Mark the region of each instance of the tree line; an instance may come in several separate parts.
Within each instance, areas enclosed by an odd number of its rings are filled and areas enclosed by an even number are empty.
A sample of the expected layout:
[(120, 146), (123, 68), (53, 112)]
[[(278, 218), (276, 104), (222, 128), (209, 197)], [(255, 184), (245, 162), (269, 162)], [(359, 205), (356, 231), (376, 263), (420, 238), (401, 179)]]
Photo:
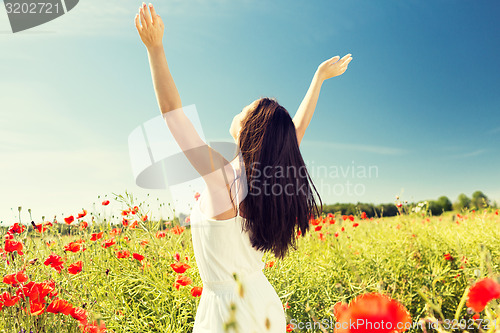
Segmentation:
[[(471, 210), (477, 210), (490, 207), (497, 208), (497, 203), (493, 202), (481, 191), (475, 191), (470, 198), (462, 192), (453, 204), (448, 197), (442, 196), (435, 200), (427, 200), (409, 203), (397, 200), (393, 203), (380, 204), (376, 205), (371, 203), (338, 203), (327, 205), (323, 205), (323, 213), (339, 213), (345, 215), (358, 215), (362, 212), (366, 213), (367, 217), (383, 217), (396, 216), (401, 209), (407, 212), (412, 212), (426, 211), (434, 216), (439, 215), (445, 212), (454, 210), (458, 211)], [(402, 207), (397, 207), (399, 202)]]

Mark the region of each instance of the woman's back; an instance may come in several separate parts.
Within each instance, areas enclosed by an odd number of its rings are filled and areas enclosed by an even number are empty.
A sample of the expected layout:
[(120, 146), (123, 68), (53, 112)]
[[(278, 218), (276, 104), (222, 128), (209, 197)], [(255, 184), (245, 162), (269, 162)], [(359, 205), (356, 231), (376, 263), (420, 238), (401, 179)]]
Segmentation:
[[(239, 328), (239, 332), (275, 332), (283, 333), (286, 328), (285, 317), (281, 301), (262, 271), (265, 265), (262, 259), (264, 253), (253, 248), (247, 232), (242, 230), (242, 222), (244, 218), (239, 215), (239, 206), (241, 194), (246, 192), (240, 188), (243, 183), (246, 187), (246, 182), (239, 171), (245, 168), (233, 167), (233, 176), (230, 182), (235, 204), (237, 208), (237, 215), (231, 218), (223, 220), (216, 220), (207, 216), (202, 210), (205, 198), (212, 207), (214, 201), (223, 200), (222, 196), (215, 198), (206, 196), (206, 191), (199, 197), (191, 214), (191, 224), (192, 238), (195, 257), (203, 284), (203, 291), (198, 308), (193, 332), (224, 332), (223, 325), (229, 321), (231, 317), (230, 308), (232, 303), (237, 306), (234, 319)], [(243, 284), (243, 298), (239, 295), (234, 273)], [(238, 165), (241, 160), (241, 153), (234, 162)]]

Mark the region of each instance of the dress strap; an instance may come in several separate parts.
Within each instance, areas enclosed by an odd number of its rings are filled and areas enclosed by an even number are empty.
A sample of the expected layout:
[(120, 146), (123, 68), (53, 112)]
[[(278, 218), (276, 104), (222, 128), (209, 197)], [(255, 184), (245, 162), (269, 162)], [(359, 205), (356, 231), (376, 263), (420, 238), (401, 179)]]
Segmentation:
[(239, 188), (238, 187), (238, 183), (236, 182), (237, 176), (235, 168), (233, 166), (234, 177), (234, 181), (236, 188), (236, 203), (237, 213), (236, 217), (240, 216), (239, 215), (239, 205), (238, 192)]

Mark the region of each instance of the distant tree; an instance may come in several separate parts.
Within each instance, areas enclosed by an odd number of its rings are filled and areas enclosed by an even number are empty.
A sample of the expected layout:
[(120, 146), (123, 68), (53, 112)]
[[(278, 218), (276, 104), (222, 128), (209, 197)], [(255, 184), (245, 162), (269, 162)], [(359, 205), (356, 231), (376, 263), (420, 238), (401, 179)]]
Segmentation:
[(440, 205), (442, 209), (442, 211), (450, 211), (453, 209), (452, 204), (448, 197), (444, 196), (440, 196), (437, 201), (438, 205)]
[(427, 200), (428, 204), (428, 209), (432, 214), (434, 216), (441, 215), (443, 212), (443, 208), (439, 202), (434, 200)]
[(467, 197), (464, 193), (461, 193), (458, 197), (457, 201), (454, 203), (453, 207), (456, 211), (457, 210), (469, 209), (471, 205), (471, 199)]
[(485, 194), (481, 191), (475, 191), (472, 195), (471, 204), (471, 208), (477, 209), (484, 208), (489, 206), (489, 200)]
[(395, 216), (398, 214), (398, 210), (395, 204), (380, 204), (379, 206), (378, 204), (375, 208), (379, 216), (383, 216), (386, 217), (391, 216)]

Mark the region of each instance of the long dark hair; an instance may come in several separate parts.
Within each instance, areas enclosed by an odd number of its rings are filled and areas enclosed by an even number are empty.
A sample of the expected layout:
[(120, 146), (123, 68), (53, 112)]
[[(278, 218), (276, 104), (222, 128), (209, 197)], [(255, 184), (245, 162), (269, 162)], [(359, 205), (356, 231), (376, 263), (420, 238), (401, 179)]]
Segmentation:
[[(249, 231), (252, 247), (262, 251), (272, 251), (277, 258), (283, 259), (288, 252), (290, 245), (295, 251), (296, 247), (296, 234), (299, 229), (304, 237), (309, 229), (309, 219), (318, 217), (323, 208), (321, 199), (310, 177), (300, 152), (296, 134), (296, 128), (288, 111), (273, 98), (261, 98), (255, 108), (249, 112), (243, 121), (239, 138), (239, 147), (241, 151), (247, 177), (248, 193), (242, 203), (241, 210), (245, 217), (243, 226), (244, 230)], [(314, 198), (312, 188), (320, 200), (321, 209), (319, 209)]]

